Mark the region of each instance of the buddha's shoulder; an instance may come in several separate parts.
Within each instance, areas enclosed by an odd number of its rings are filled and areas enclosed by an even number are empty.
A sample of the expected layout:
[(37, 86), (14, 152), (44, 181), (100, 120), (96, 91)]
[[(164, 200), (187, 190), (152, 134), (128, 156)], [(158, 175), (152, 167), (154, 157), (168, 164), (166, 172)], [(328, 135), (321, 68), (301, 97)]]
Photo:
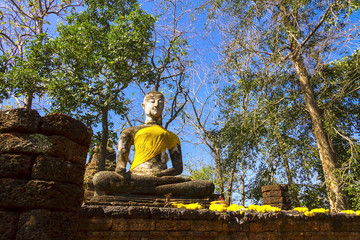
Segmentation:
[(134, 126), (126, 128), (121, 132), (121, 135), (129, 135), (133, 136), (140, 130), (149, 126), (145, 125), (140, 125), (138, 126)]

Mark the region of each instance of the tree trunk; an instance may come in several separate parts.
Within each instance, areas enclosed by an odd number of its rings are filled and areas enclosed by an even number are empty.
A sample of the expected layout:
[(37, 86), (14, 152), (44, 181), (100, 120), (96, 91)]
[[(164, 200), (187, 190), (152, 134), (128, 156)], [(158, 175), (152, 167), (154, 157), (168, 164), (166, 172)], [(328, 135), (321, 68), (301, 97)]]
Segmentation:
[(234, 177), (237, 163), (238, 162), (237, 159), (236, 159), (233, 164), (231, 171), (230, 176), (228, 180), (228, 184), (226, 198), (227, 203), (229, 206), (232, 200), (233, 184)]
[(220, 153), (218, 148), (216, 147), (214, 147), (214, 151), (213, 152), (215, 156), (215, 161), (217, 176), (219, 183), (220, 190), (221, 194), (225, 196), (225, 191), (223, 178), (223, 174), (221, 166), (220, 157)]
[(279, 151), (283, 160), (283, 162), (285, 169), (288, 181), (288, 185), (290, 186), (290, 190), (289, 188), (291, 199), (293, 200), (295, 207), (300, 207), (300, 203), (298, 197), (298, 193), (294, 188), (293, 177), (288, 160), (284, 151), (284, 144), (282, 140), (282, 137), (280, 133), (277, 125), (274, 125), (274, 129), (275, 129), (279, 145)]
[[(328, 139), (328, 136), (325, 130), (322, 119), (322, 115), (319, 108), (309, 80), (309, 76), (302, 56), (300, 53), (300, 46), (296, 46), (292, 53), (291, 61), (295, 67), (300, 82), (307, 111), (309, 112), (312, 121), (314, 134), (318, 147), (326, 182), (329, 193), (329, 198), (331, 211), (334, 212), (347, 209), (348, 206), (346, 197), (341, 189), (340, 185), (334, 174), (337, 167), (337, 157)], [(293, 44), (298, 44), (297, 41), (293, 40)]]
[(102, 110), (102, 135), (100, 149), (100, 157), (98, 165), (98, 171), (104, 171), (105, 169), (105, 165), (107, 153), (108, 133), (108, 108), (106, 107), (105, 106)]
[(241, 200), (242, 198), (241, 202), (242, 206), (245, 206), (245, 199), (246, 201), (245, 194), (245, 174), (242, 174), (241, 178), (240, 176), (241, 186), (242, 197)]
[(287, 159), (285, 155), (283, 155), (283, 159), (285, 168), (288, 181), (288, 185), (290, 186), (289, 192), (290, 190), (290, 196), (293, 201), (295, 207), (300, 207), (300, 202), (298, 198), (298, 192), (295, 187), (295, 184), (293, 183), (293, 179), (289, 164)]
[(27, 92), (25, 95), (24, 103), (24, 107), (29, 111), (31, 110), (32, 106), (33, 98), (33, 94), (31, 92)]
[(310, 82), (310, 78), (301, 53), (301, 46), (294, 31), (297, 27), (295, 20), (293, 18), (293, 13), (290, 13), (286, 7), (286, 3), (280, 3), (279, 8), (282, 13), (282, 20), (283, 24), (288, 30), (289, 47), (291, 54), (291, 61), (296, 70), (299, 80), (306, 108), (311, 118), (315, 139), (318, 147), (325, 178), (325, 182), (327, 186), (329, 195), (330, 209), (333, 213), (342, 210), (347, 209), (347, 199), (342, 191), (339, 183), (334, 174), (337, 166), (337, 157), (328, 139), (328, 136), (325, 130), (323, 123), (322, 115), (319, 108)]

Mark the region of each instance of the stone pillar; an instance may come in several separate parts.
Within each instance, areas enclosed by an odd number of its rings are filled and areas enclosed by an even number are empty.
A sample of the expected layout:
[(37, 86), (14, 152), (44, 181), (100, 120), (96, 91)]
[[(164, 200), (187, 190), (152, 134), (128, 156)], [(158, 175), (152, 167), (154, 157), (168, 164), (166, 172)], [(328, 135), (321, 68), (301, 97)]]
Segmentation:
[(54, 114), (41, 117), (36, 110), (29, 111), (22, 109), (15, 109), (0, 112), (0, 240), (22, 240), (29, 239), (44, 240), (75, 239), (78, 223), (77, 213), (82, 203), (83, 191), (83, 180), (86, 158), (91, 139), (92, 132), (84, 124), (65, 115), (59, 114)]
[(291, 202), (289, 193), (288, 188), (288, 186), (284, 184), (281, 184), (277, 185), (270, 185), (264, 186), (262, 187), (263, 199), (263, 204), (281, 208), (283, 210), (291, 210)]

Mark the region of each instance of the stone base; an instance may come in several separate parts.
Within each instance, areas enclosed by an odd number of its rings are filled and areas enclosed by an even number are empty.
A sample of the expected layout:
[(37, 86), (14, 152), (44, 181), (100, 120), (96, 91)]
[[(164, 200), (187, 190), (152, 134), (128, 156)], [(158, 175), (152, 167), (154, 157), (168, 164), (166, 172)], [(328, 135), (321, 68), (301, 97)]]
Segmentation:
[(171, 197), (168, 201), (164, 195), (164, 197), (158, 196), (129, 195), (111, 196), (95, 196), (89, 201), (84, 204), (87, 205), (97, 205), (120, 206), (140, 206), (159, 207), (163, 207), (171, 205), (171, 203), (184, 203), (182, 204), (198, 203), (202, 205), (203, 207), (208, 208), (211, 201), (218, 200), (218, 195), (213, 194), (213, 195), (207, 198), (198, 199), (198, 198), (175, 197)]

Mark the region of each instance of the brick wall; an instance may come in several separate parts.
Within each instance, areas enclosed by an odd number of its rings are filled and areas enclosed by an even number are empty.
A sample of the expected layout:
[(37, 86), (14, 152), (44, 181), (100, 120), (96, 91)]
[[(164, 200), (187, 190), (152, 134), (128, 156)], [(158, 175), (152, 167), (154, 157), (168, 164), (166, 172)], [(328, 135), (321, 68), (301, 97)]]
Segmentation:
[(0, 240), (48, 240), (75, 239), (78, 225), (78, 217), (77, 213), (82, 203), (84, 167), (92, 133), (82, 123), (64, 115), (56, 114), (41, 117), (36, 110), (27, 111), (23, 108), (0, 112)]
[(108, 206), (83, 206), (80, 212), (79, 240), (108, 240), (131, 239), (157, 239), (161, 240), (168, 239), (261, 239), (302, 239), (326, 240), (333, 239), (339, 240), (346, 239), (360, 239), (360, 216), (354, 216), (342, 214), (316, 214), (312, 217), (307, 217), (300, 213), (289, 211), (284, 211), (276, 213), (266, 213), (246, 212), (243, 214), (231, 212), (229, 213), (213, 212), (206, 209), (200, 210), (175, 209), (171, 208), (139, 207)]

